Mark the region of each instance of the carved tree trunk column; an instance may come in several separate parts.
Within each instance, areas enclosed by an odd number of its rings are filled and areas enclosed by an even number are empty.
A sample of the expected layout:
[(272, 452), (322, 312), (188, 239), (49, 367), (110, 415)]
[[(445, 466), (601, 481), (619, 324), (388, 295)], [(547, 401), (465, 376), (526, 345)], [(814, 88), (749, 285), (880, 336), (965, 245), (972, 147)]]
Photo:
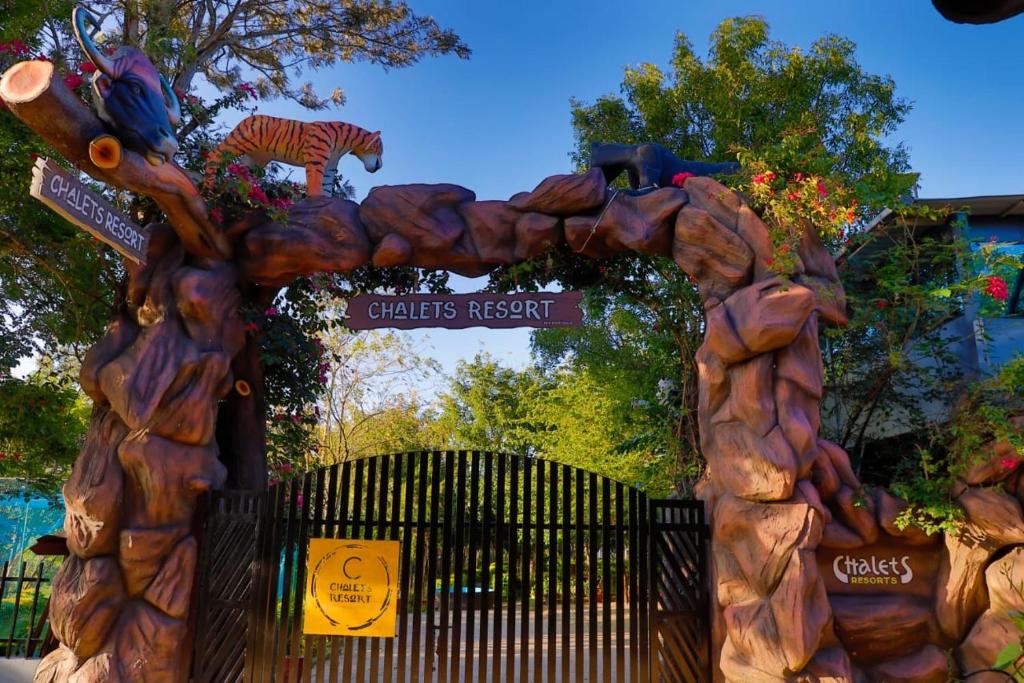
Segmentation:
[(154, 199), (170, 220), (170, 225), (153, 225), (145, 267), (129, 267), (128, 303), (83, 363), (80, 383), (95, 405), (87, 439), (64, 490), (67, 508), (65, 523), (70, 555), (53, 580), (50, 625), (62, 645), (41, 662), (34, 680), (42, 682), (140, 681), (178, 683), (187, 679), (190, 662), (186, 627), (198, 547), (191, 531), (197, 496), (224, 483), (226, 474), (214, 439), (218, 402), (231, 388), (231, 361), (244, 344), (244, 332), (237, 315), (240, 298), (235, 267), (219, 259), (231, 253), (226, 238), (209, 220), (205, 205), (188, 176), (172, 162), (154, 166), (127, 149), (116, 164), (94, 165), (89, 154), (90, 143), (108, 137), (102, 124), (64, 84), (49, 62), (29, 61), (13, 65), (0, 80), (0, 96), (14, 114), (81, 170), (115, 186), (130, 189)]
[(64, 489), (67, 508), (65, 527), (71, 554), (54, 580), (50, 623), (62, 646), (42, 661), (34, 681), (137, 681), (178, 683), (187, 679), (190, 661), (186, 640), (186, 627), (198, 546), (191, 533), (196, 497), (222, 484), (227, 472), (219, 460), (214, 435), (218, 402), (231, 388), (230, 363), (245, 339), (236, 313), (239, 301), (234, 268), (222, 263), (185, 262), (185, 253), (170, 228), (155, 225), (146, 265), (131, 272), (127, 308), (88, 355), (81, 371), (82, 386), (96, 404), (87, 442)]

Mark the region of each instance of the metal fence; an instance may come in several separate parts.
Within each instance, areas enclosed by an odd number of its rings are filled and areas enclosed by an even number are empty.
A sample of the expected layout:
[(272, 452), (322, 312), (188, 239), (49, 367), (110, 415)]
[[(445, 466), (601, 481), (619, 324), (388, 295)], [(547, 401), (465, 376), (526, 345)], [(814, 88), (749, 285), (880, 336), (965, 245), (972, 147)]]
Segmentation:
[(47, 559), (30, 562), (24, 560), (4, 563), (0, 577), (0, 657), (10, 658), (15, 657), (34, 658), (41, 657), (52, 648), (53, 643), (48, 624), (48, 611), (52, 579), (61, 562)]
[[(563, 682), (695, 683), (708, 680), (708, 635), (705, 544), (707, 532), (700, 501), (652, 500), (636, 489), (586, 471), (540, 459), (484, 452), (443, 451), (399, 454), (354, 461), (311, 472), (261, 493), (223, 496), (215, 502), (205, 530), (200, 572), (199, 624), (193, 671), (196, 681), (395, 683), (548, 683)], [(401, 542), (398, 620), (396, 638), (312, 636), (302, 632), (306, 553), (309, 538), (396, 539)]]

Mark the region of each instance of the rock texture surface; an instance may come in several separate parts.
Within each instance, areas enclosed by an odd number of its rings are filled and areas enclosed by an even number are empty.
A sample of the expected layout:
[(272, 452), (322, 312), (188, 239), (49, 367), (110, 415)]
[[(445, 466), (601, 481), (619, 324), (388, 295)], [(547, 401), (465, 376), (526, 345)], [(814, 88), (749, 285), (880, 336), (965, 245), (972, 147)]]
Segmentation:
[(63, 645), (42, 660), (34, 679), (39, 683), (121, 681), (179, 683), (189, 668), (185, 634), (195, 572), (197, 543), (191, 532), (197, 497), (224, 484), (226, 470), (218, 459), (214, 433), (218, 404), (231, 387), (230, 361), (244, 342), (234, 268), (220, 263), (186, 263), (186, 255), (168, 226), (154, 226), (146, 267), (131, 269), (127, 308), (83, 363), (82, 382), (96, 403), (86, 443), (64, 488), (69, 556), (54, 581), (50, 614), (52, 630)]

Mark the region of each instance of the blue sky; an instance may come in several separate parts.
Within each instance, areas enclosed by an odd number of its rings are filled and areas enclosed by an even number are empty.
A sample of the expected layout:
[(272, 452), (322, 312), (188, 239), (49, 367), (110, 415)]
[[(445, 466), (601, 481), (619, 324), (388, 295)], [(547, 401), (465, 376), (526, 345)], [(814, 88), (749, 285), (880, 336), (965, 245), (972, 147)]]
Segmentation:
[[(922, 196), (959, 196), (1024, 192), (1024, 122), (1024, 71), (1020, 54), (1024, 41), (1024, 16), (991, 26), (962, 26), (945, 21), (927, 0), (722, 1), (572, 2), (557, 0), (524, 2), (409, 0), (414, 9), (457, 31), (474, 51), (468, 62), (451, 57), (427, 60), (409, 69), (389, 71), (365, 64), (345, 64), (311, 76), (323, 95), (340, 86), (349, 98), (345, 107), (318, 113), (304, 112), (285, 102), (263, 103), (261, 112), (298, 118), (337, 118), (382, 131), (385, 144), (384, 169), (370, 177), (353, 158), (344, 159), (339, 170), (356, 186), (359, 199), (374, 185), (420, 182), (453, 182), (473, 189), (481, 199), (504, 198), (531, 188), (545, 176), (569, 171), (572, 142), (568, 103), (572, 96), (588, 102), (603, 94), (617, 92), (624, 66), (645, 62), (666, 65), (676, 31), (684, 31), (700, 54), (706, 54), (707, 37), (723, 18), (756, 14), (768, 19), (773, 37), (791, 45), (806, 46), (829, 31), (847, 36), (858, 45), (858, 59), (866, 70), (894, 77), (898, 92), (915, 106), (895, 138), (908, 144), (914, 168), (922, 174)], [(484, 349), (517, 366), (528, 360), (528, 330), (428, 332), (431, 354), (450, 370), (458, 359)], [(483, 283), (459, 280), (458, 289), (471, 292)]]

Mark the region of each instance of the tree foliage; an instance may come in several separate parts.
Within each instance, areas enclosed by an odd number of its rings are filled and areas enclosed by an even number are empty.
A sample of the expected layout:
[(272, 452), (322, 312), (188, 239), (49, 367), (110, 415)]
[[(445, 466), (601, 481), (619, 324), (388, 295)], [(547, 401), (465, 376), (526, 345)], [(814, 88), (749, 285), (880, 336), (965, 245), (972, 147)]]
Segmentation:
[[(592, 103), (572, 101), (572, 122), (577, 143), (571, 157), (580, 171), (587, 166), (592, 142), (640, 143), (654, 140), (682, 158), (717, 161), (741, 159), (745, 171), (724, 181), (754, 197), (754, 180), (778, 182), (769, 197), (799, 195), (800, 204), (773, 205), (778, 217), (819, 218), (819, 186), (831, 195), (824, 213), (834, 226), (831, 243), (835, 247), (850, 223), (863, 221), (877, 207), (894, 201), (913, 184), (905, 148), (886, 142), (909, 110), (909, 104), (896, 96), (893, 80), (866, 72), (856, 63), (854, 43), (838, 36), (824, 36), (805, 51), (772, 39), (763, 18), (725, 19), (711, 36), (707, 58), (701, 58), (683, 34), (677, 36), (668, 71), (650, 63), (627, 68), (618, 95), (607, 95)], [(675, 458), (678, 471), (691, 476), (700, 469), (696, 416), (696, 370), (693, 359), (703, 333), (703, 311), (694, 285), (671, 260), (627, 255), (592, 264), (569, 252), (559, 252), (498, 272), (492, 285), (497, 289), (536, 288), (554, 281), (566, 288), (587, 287), (588, 309), (594, 313), (579, 332), (538, 331), (534, 343), (549, 363), (564, 361), (579, 369), (615, 374), (624, 380), (612, 385), (628, 393), (616, 401), (650, 406), (658, 385), (671, 387), (672, 405), (646, 409), (646, 419), (664, 426), (647, 431), (649, 444)], [(792, 220), (774, 221), (778, 269), (785, 273), (785, 252), (792, 250)], [(610, 352), (618, 335), (616, 321), (637, 321), (625, 353), (593, 353), (602, 345)], [(650, 359), (652, 366), (637, 374), (637, 358)], [(771, 215), (771, 200), (759, 204), (758, 209)]]
[[(467, 58), (469, 50), (456, 35), (430, 18), (415, 14), (406, 3), (389, 1), (219, 0), (196, 2), (98, 0), (89, 5), (102, 19), (107, 45), (139, 45), (178, 88), (184, 115), (178, 134), (181, 149), (177, 161), (186, 169), (202, 171), (205, 152), (218, 142), (217, 116), (229, 109), (253, 109), (257, 100), (287, 96), (315, 109), (329, 102), (293, 80), (305, 71), (350, 61), (369, 61), (387, 68), (409, 66), (425, 56), (449, 54)], [(117, 254), (30, 198), (26, 190), (34, 155), (56, 156), (36, 136), (5, 110), (0, 115), (0, 383), (24, 356), (52, 356), (56, 372), (76, 367), (85, 350), (98, 339), (121, 298), (126, 275)], [(248, 303), (245, 313), (266, 365), (269, 414), (300, 415), (303, 426), (316, 419), (311, 410), (323, 387), (318, 370), (321, 353), (314, 340), (328, 325), (322, 314), (328, 303), (361, 290), (444, 288), (444, 275), (424, 275), (407, 268), (385, 272), (366, 270), (300, 282), (284, 291), (258, 289), (246, 292)], [(37, 54), (51, 60), (68, 85), (87, 102), (89, 71), (70, 30), (71, 2), (59, 0), (46, 3), (6, 2), (0, 18), (0, 69)], [(242, 211), (277, 208), (300, 194), (274, 166), (263, 173), (219, 185), (217, 203)], [(93, 186), (141, 224), (162, 219), (154, 204), (146, 198)], [(271, 446), (296, 457), (310, 449), (310, 429), (272, 430)], [(191, 91), (203, 78), (214, 87), (215, 96), (206, 102)], [(345, 183), (337, 188), (343, 195), (352, 188)]]

